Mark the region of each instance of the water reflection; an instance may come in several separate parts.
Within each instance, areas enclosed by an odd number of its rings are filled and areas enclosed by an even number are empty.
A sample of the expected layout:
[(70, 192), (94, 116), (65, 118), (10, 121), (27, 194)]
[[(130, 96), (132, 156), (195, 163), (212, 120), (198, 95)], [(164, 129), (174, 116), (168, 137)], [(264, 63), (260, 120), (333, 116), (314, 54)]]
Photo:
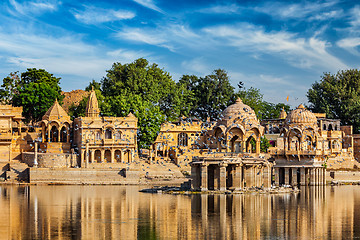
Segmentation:
[(202, 195), (182, 196), (138, 193), (139, 187), (118, 186), (0, 186), (0, 239), (155, 239), (201, 239), (205, 238), (228, 239), (291, 238), (309, 239), (320, 238), (332, 238), (336, 239), (360, 237), (360, 186), (323, 187), (303, 189), (299, 194), (265, 195), (254, 194), (232, 195)]

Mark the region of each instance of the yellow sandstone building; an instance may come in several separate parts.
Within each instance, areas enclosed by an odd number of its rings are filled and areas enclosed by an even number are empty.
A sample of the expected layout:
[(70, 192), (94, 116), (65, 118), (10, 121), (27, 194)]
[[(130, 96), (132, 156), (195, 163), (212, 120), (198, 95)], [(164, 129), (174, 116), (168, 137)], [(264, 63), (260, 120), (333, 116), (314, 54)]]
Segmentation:
[[(72, 176), (71, 169), (95, 169), (91, 174), (96, 174), (97, 169), (114, 169), (114, 176), (119, 175), (116, 169), (135, 168), (149, 179), (155, 169), (163, 175), (173, 176), (181, 172), (191, 172), (193, 189), (204, 190), (238, 190), (251, 187), (268, 188), (272, 185), (321, 185), (336, 174), (335, 170), (357, 170), (360, 166), (353, 156), (360, 151), (360, 146), (354, 138), (358, 140), (358, 135), (352, 135), (352, 126), (340, 126), (340, 121), (335, 119), (327, 119), (325, 115), (313, 113), (301, 105), (288, 114), (283, 110), (278, 119), (270, 119), (259, 122), (253, 110), (239, 99), (223, 111), (221, 119), (215, 122), (204, 122), (197, 119), (182, 118), (175, 122), (169, 122), (162, 124), (160, 132), (150, 150), (148, 159), (139, 158), (137, 142), (138, 120), (132, 113), (125, 117), (111, 117), (101, 116), (95, 92), (93, 89), (89, 96), (84, 117), (72, 120), (57, 100), (34, 127), (23, 124), (22, 108), (5, 105), (0, 105), (0, 163), (3, 170), (0, 175), (1, 180), (15, 179), (22, 180), (21, 173), (25, 175), (38, 169), (68, 169), (69, 176)], [(270, 140), (271, 146), (267, 152), (261, 152), (261, 139), (265, 136)]]

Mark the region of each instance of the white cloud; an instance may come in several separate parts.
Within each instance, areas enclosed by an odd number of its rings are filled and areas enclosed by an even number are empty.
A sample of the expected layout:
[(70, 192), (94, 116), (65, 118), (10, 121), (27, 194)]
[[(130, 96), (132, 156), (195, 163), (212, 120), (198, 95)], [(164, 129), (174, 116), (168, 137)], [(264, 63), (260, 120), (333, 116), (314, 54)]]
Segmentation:
[(20, 3), (15, 0), (9, 0), (10, 4), (11, 5), (13, 9), (12, 10), (9, 9), (10, 13), (14, 15), (18, 15), (19, 14), (23, 15), (34, 14), (39, 14), (45, 12), (52, 12), (57, 10), (59, 5), (61, 5), (61, 2), (56, 0), (42, 0), (32, 1)]
[[(333, 1), (316, 2), (312, 1), (304, 1), (300, 3), (289, 4), (285, 4), (282, 2), (267, 2), (262, 6), (256, 7), (255, 10), (257, 11), (266, 13), (272, 16), (275, 16), (279, 18), (286, 19), (298, 19), (313, 15), (317, 13), (321, 14), (326, 12), (326, 8), (332, 7), (339, 2), (335, 0)], [(331, 13), (327, 13), (328, 17), (332, 17)], [(323, 20), (326, 14), (322, 16), (322, 18), (317, 20)]]
[(0, 59), (3, 65), (11, 65), (14, 70), (25, 69), (30, 67), (43, 68), (50, 72), (60, 76), (68, 74), (88, 79), (99, 79), (106, 74), (106, 69), (110, 68), (114, 62), (130, 62), (139, 57), (150, 56), (150, 53), (139, 52), (123, 49), (119, 49), (115, 51), (106, 51), (100, 46), (86, 44), (78, 36), (66, 36), (58, 38), (40, 35), (35, 35), (27, 32), (7, 34), (0, 32), (0, 54), (7, 57)]
[(235, 4), (230, 4), (226, 5), (218, 5), (207, 8), (201, 9), (200, 8), (199, 12), (211, 14), (230, 14), (237, 13), (239, 9), (239, 6)]
[(115, 50), (107, 52), (107, 55), (113, 58), (118, 59), (120, 59), (116, 61), (127, 62), (131, 62), (135, 60), (135, 59), (142, 58), (142, 57), (145, 58), (151, 55), (150, 53), (142, 51), (135, 51), (124, 49), (118, 49), (116, 50)]
[(205, 75), (210, 73), (211, 72), (209, 64), (205, 63), (204, 58), (200, 57), (199, 58), (195, 58), (191, 60), (187, 61), (183, 61), (181, 64), (182, 67), (187, 70), (190, 71), (190, 74), (196, 74)]
[(244, 25), (228, 26), (227, 25), (207, 28), (203, 30), (215, 39), (218, 39), (220, 45), (228, 44), (228, 45), (237, 47), (241, 51), (277, 55), (283, 58), (292, 65), (301, 68), (312, 68), (315, 66), (320, 66), (326, 69), (336, 70), (347, 67), (341, 60), (327, 52), (327, 48), (331, 45), (328, 42), (312, 37), (308, 39), (302, 38), (297, 38), (297, 34), (292, 34), (284, 31), (276, 32), (265, 32), (263, 28), (248, 24), (242, 24)]
[(357, 38), (345, 38), (340, 40), (336, 43), (339, 47), (343, 48), (353, 54), (358, 55), (360, 54), (356, 47), (360, 46), (360, 38), (356, 37)]
[(322, 12), (308, 18), (309, 21), (316, 20), (322, 21), (332, 19), (337, 19), (343, 17), (343, 10), (339, 9), (341, 10), (334, 10), (327, 12)]
[(163, 11), (158, 7), (156, 5), (153, 0), (132, 0), (139, 4), (147, 8), (154, 10), (158, 12), (163, 13)]
[(86, 6), (84, 11), (74, 10), (71, 11), (75, 18), (79, 21), (88, 24), (94, 24), (107, 22), (116, 21), (120, 20), (131, 19), (135, 17), (135, 13), (130, 11), (122, 10), (111, 10), (90, 6)]
[(175, 51), (182, 46), (193, 46), (200, 47), (200, 44), (205, 45), (206, 43), (202, 41), (200, 37), (196, 34), (189, 28), (186, 26), (178, 24), (173, 24), (167, 25), (154, 29), (144, 28), (125, 28), (121, 31), (116, 34), (119, 38), (134, 42), (143, 43), (157, 46), (166, 48), (171, 51)]
[(359, 27), (360, 25), (360, 6), (356, 5), (358, 6), (356, 6), (352, 9), (351, 9), (350, 13), (351, 15), (351, 19), (350, 24), (354, 27)]

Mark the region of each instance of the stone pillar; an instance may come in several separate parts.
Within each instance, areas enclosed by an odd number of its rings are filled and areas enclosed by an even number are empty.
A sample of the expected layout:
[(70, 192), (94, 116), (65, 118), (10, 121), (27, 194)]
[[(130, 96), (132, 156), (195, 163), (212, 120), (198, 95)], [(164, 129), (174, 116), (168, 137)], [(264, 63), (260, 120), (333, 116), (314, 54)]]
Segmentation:
[(100, 162), (103, 163), (104, 162), (105, 154), (105, 150), (102, 149), (101, 151), (101, 155)]
[(92, 150), (91, 153), (91, 157), (90, 161), (92, 164), (95, 160), (95, 150)]
[(61, 128), (60, 128), (58, 129), (57, 130), (58, 134), (57, 139), (58, 137), (57, 142), (61, 142), (60, 135), (61, 137)]
[[(124, 163), (124, 150), (120, 150), (121, 162)], [(154, 152), (157, 153), (157, 151)], [(156, 156), (156, 155), (155, 154), (155, 156)]]
[(245, 153), (246, 151), (246, 141), (242, 141), (241, 143), (242, 151), (240, 152)]
[(298, 182), (297, 181), (297, 168), (291, 168), (292, 172), (292, 181), (291, 185), (293, 186), (297, 186)]
[(236, 164), (235, 167), (233, 177), (233, 186), (235, 191), (239, 191), (241, 188), (241, 180), (242, 176), (241, 175), (242, 171), (241, 170), (241, 166), (240, 164)]
[(300, 185), (302, 186), (306, 185), (306, 179), (305, 181), (306, 177), (305, 168), (301, 168), (300, 171)]
[(261, 150), (260, 143), (260, 138), (257, 142), (256, 140), (256, 153), (259, 154), (260, 154), (260, 148)]
[(202, 164), (201, 167), (201, 191), (207, 191), (208, 189), (208, 165), (206, 164)]
[(87, 140), (86, 144), (85, 155), (85, 168), (89, 167), (88, 166), (89, 160), (89, 143)]
[(214, 190), (219, 190), (220, 180), (220, 169), (218, 165), (213, 165), (215, 166), (214, 171)]
[(197, 164), (192, 164), (191, 167), (191, 179), (192, 179), (191, 181), (192, 189), (197, 190), (201, 189), (200, 188), (200, 177), (198, 173), (199, 171), (198, 172), (199, 165)]
[(309, 168), (310, 180), (310, 185), (313, 186), (315, 185), (315, 168)]
[(115, 155), (115, 150), (113, 149), (111, 149), (111, 163), (114, 163)]
[(227, 164), (221, 164), (220, 167), (220, 173), (219, 188), (220, 191), (226, 191), (226, 168)]
[(285, 185), (290, 185), (289, 180), (289, 169), (287, 166), (285, 169), (284, 167), (285, 181)]
[(279, 186), (280, 184), (280, 179), (279, 170), (281, 170), (277, 167), (275, 168), (274, 169), (275, 174), (274, 172), (275, 178), (275, 186)]
[[(34, 156), (34, 162), (33, 166), (36, 167), (38, 166), (38, 143), (35, 139)], [(8, 153), (11, 155), (11, 152)]]
[(271, 169), (270, 165), (267, 164), (263, 166), (263, 177), (262, 175), (263, 183), (263, 187), (266, 188), (270, 188), (271, 186)]

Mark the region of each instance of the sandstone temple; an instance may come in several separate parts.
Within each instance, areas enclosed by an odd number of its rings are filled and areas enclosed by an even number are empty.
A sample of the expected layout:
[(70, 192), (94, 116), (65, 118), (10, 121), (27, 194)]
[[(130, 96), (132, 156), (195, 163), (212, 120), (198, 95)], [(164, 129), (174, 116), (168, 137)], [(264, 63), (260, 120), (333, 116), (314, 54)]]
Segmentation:
[[(72, 119), (56, 100), (39, 122), (32, 126), (28, 126), (23, 123), (22, 108), (0, 104), (0, 164), (2, 168), (0, 179), (7, 180), (15, 178), (21, 179), (21, 173), (28, 176), (26, 181), (34, 181), (38, 177), (39, 181), (50, 182), (57, 178), (66, 183), (72, 179), (82, 183), (82, 178), (90, 178), (90, 183), (96, 183), (108, 180), (114, 182), (141, 173), (148, 179), (167, 176), (191, 175), (191, 189), (203, 191), (216, 190), (220, 191), (231, 190), (237, 191), (246, 188), (268, 188), (275, 186), (323, 185), (340, 170), (354, 171), (360, 168), (358, 160), (360, 149), (360, 135), (353, 134), (351, 126), (340, 126), (340, 120), (326, 118), (325, 114), (313, 113), (301, 105), (287, 114), (283, 109), (278, 119), (258, 120), (254, 111), (239, 99), (224, 110), (219, 121), (202, 121), (198, 119), (181, 117), (178, 121), (163, 123), (157, 137), (146, 156), (140, 155), (137, 143), (138, 119), (131, 113), (125, 117), (111, 117), (101, 116), (95, 91), (89, 93), (84, 117)], [(261, 145), (268, 139), (271, 146), (267, 149)]]

